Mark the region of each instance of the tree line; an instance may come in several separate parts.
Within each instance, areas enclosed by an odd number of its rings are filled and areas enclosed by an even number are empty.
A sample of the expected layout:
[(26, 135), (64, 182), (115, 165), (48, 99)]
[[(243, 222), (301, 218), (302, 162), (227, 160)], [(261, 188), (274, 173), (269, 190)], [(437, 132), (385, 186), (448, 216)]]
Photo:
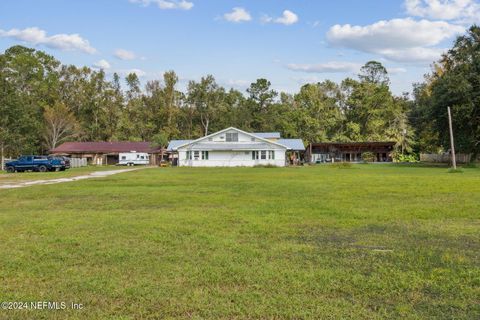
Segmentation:
[(136, 73), (129, 74), (123, 79), (116, 73), (109, 77), (101, 70), (62, 64), (52, 56), (38, 50), (21, 46), (13, 46), (0, 55), (0, 146), (2, 154), (11, 157), (27, 153), (44, 153), (66, 141), (150, 141), (164, 147), (170, 139), (192, 139), (231, 126), (248, 131), (280, 131), (284, 137), (299, 137), (306, 142), (331, 141), (396, 141), (396, 154), (408, 154), (418, 152), (435, 152), (448, 149), (446, 107), (452, 106), (456, 136), (459, 152), (479, 153), (480, 142), (480, 29), (473, 25), (465, 35), (458, 37), (452, 49), (433, 65), (431, 74), (425, 76), (425, 82), (414, 85), (413, 95), (395, 96), (390, 89), (390, 82), (387, 71), (381, 63), (372, 60), (364, 65), (356, 79), (348, 78), (339, 83), (328, 81), (303, 85), (296, 94), (274, 91), (268, 79), (259, 79), (252, 83), (245, 92), (223, 87), (210, 75), (189, 83), (183, 92), (178, 89), (179, 79), (174, 71), (164, 72), (163, 79), (148, 81), (143, 88)]

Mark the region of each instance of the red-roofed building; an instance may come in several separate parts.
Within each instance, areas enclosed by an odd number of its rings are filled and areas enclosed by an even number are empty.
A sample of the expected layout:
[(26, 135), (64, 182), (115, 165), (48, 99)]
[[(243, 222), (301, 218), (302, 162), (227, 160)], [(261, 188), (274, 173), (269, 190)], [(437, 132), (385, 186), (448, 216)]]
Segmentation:
[(54, 149), (50, 150), (50, 154), (68, 156), (72, 158), (86, 158), (89, 164), (100, 165), (113, 165), (119, 163), (119, 153), (128, 153), (133, 152), (148, 153), (150, 157), (150, 164), (154, 165), (158, 164), (160, 160), (161, 148), (153, 147), (151, 142), (65, 142)]

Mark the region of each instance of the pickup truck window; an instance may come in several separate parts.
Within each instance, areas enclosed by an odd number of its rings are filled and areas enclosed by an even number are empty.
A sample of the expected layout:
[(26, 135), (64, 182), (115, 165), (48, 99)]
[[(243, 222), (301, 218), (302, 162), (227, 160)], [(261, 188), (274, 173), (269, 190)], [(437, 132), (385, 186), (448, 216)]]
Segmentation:
[(24, 160), (29, 162), (33, 161), (33, 157), (29, 156), (27, 156), (27, 158), (26, 156)]

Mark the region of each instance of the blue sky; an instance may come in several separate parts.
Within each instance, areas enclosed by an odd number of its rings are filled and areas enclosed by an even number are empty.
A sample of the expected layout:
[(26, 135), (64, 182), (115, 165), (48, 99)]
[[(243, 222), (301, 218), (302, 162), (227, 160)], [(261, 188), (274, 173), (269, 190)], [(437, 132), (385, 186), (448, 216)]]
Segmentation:
[(160, 78), (164, 71), (175, 70), (181, 79), (180, 90), (190, 80), (198, 80), (202, 75), (213, 74), (220, 84), (243, 90), (260, 76), (270, 80), (274, 88), (293, 93), (304, 83), (329, 79), (339, 82), (346, 77), (356, 75), (361, 65), (370, 60), (379, 60), (390, 70), (393, 91), (398, 94), (412, 89), (412, 83), (421, 81), (433, 61), (438, 58), (443, 50), (450, 47), (454, 39), (473, 23), (480, 23), (480, 3), (476, 0), (345, 0), (330, 1), (308, 0), (223, 0), (85, 0), (81, 1), (49, 0), (5, 0), (0, 2), (0, 51), (17, 43), (47, 51), (64, 63), (104, 69), (108, 74), (136, 72), (143, 81)]

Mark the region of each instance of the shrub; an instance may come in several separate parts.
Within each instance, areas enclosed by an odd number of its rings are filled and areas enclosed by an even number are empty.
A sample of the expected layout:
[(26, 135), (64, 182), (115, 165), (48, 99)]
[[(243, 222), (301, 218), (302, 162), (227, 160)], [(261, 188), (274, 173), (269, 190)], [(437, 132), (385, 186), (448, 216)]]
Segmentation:
[(419, 161), (418, 155), (416, 154), (407, 154), (395, 153), (393, 156), (393, 158), (395, 162), (412, 163), (418, 163)]
[(362, 160), (365, 162), (374, 162), (375, 160), (375, 154), (371, 152), (366, 152), (362, 153)]
[(331, 167), (339, 169), (348, 169), (353, 167), (353, 165), (351, 163), (347, 162), (337, 162), (339, 163), (334, 163), (330, 165)]

